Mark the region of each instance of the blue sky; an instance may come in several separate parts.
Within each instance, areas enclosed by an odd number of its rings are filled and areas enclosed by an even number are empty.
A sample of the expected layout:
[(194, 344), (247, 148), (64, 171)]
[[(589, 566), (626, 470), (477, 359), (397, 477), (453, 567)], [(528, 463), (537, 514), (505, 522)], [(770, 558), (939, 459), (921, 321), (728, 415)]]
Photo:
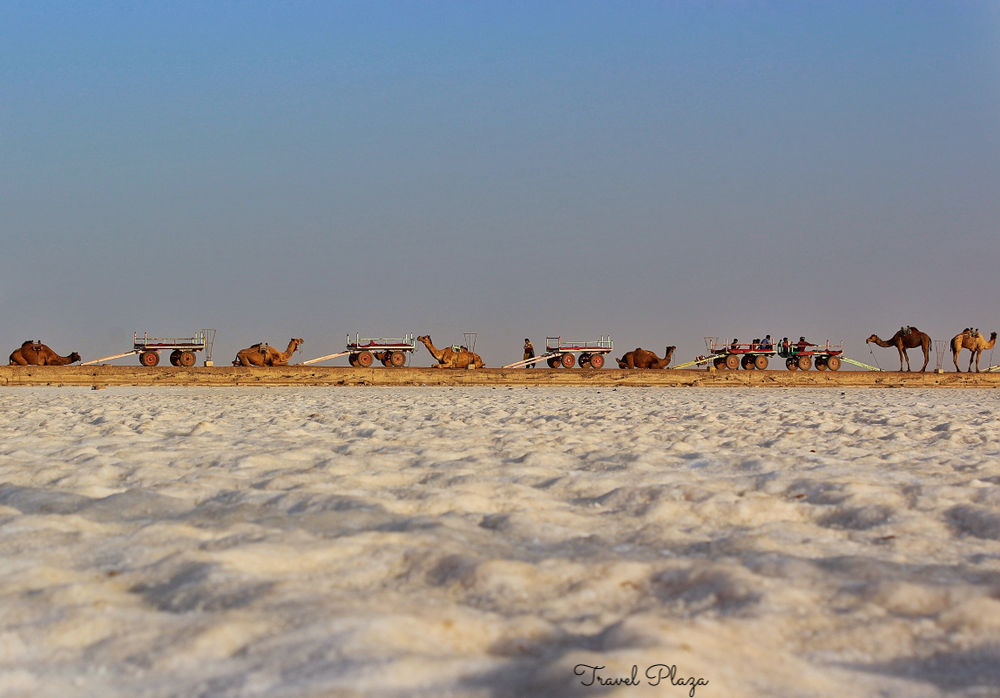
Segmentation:
[[(993, 275), (1000, 252), (1000, 8), (989, 2), (634, 2), (14, 3), (0, 5), (0, 340), (12, 349), (30, 337), (91, 359), (127, 347), (133, 329), (164, 335), (217, 327), (217, 364), (252, 342), (304, 336), (303, 359), (338, 350), (346, 334), (429, 333), (442, 345), (475, 330), (488, 366), (517, 359), (522, 338), (614, 336), (619, 348), (678, 346), (676, 362), (702, 352), (703, 336), (801, 335), (847, 341), (850, 356), (871, 358), (863, 339), (910, 323), (943, 339), (969, 325), (995, 330), (999, 324)], [(891, 350), (879, 350), (881, 364), (894, 366)]]

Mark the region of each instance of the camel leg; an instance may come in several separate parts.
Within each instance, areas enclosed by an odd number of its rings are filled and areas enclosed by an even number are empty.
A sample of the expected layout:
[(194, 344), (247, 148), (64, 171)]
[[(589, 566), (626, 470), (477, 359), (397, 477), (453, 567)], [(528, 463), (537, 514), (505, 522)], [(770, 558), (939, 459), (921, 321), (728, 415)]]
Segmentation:
[(903, 372), (903, 368), (904, 356), (906, 361), (906, 370), (910, 371), (908, 356), (902, 347), (897, 347), (900, 355), (900, 372)]
[(924, 363), (919, 372), (925, 372), (926, 367), (929, 361), (929, 348), (925, 346), (923, 349), (924, 359)]
[(955, 366), (956, 372), (961, 372), (961, 370), (957, 362), (957, 357), (961, 350), (957, 351), (956, 352), (953, 348), (953, 362)]

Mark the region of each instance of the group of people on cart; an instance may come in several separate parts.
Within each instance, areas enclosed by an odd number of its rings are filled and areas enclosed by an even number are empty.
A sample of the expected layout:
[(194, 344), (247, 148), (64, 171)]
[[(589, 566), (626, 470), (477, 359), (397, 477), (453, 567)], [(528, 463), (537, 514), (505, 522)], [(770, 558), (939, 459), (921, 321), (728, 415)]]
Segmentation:
[[(775, 351), (780, 357), (784, 358), (789, 357), (804, 351), (809, 347), (818, 345), (807, 341), (804, 336), (800, 336), (799, 341), (793, 344), (788, 337), (783, 337), (776, 349), (769, 334), (762, 339), (756, 338), (750, 343), (750, 351), (768, 352)], [(730, 344), (730, 350), (735, 351), (741, 347), (738, 338), (734, 338)]]

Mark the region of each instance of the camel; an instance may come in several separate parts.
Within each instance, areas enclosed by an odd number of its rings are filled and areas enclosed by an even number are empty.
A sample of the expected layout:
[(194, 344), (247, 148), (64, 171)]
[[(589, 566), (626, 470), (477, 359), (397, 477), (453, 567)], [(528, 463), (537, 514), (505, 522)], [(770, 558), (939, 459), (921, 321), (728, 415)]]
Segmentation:
[(58, 366), (67, 365), (81, 360), (81, 356), (76, 352), (64, 357), (57, 354), (49, 347), (39, 341), (27, 340), (9, 356), (10, 365), (45, 365)]
[(291, 338), (287, 349), (284, 353), (265, 343), (259, 343), (245, 349), (240, 350), (232, 363), (236, 366), (287, 366), (290, 358), (303, 342), (302, 338)]
[(931, 338), (913, 326), (897, 331), (890, 340), (882, 340), (876, 334), (872, 334), (865, 343), (874, 343), (882, 347), (894, 347), (898, 349), (900, 360), (900, 371), (903, 371), (903, 361), (905, 356), (907, 372), (911, 371), (907, 350), (912, 348), (921, 347), (924, 357), (924, 363), (919, 372), (924, 372), (928, 363), (931, 344)]
[(669, 365), (676, 346), (667, 346), (664, 357), (661, 359), (653, 352), (645, 350), (640, 347), (632, 351), (626, 353), (622, 358), (617, 360), (618, 364), (620, 368), (637, 369), (661, 369), (665, 368)]
[(467, 369), (470, 365), (476, 368), (483, 368), (485, 364), (479, 355), (464, 348), (456, 351), (451, 347), (436, 349), (428, 335), (417, 336), (417, 341), (422, 342), (431, 354), (438, 362), (434, 367), (439, 368), (452, 368)]
[(992, 331), (988, 342), (979, 331), (975, 331), (967, 329), (957, 335), (952, 339), (950, 344), (953, 355), (953, 361), (955, 365), (956, 371), (960, 371), (957, 361), (957, 357), (962, 349), (968, 349), (971, 353), (968, 372), (972, 372), (973, 359), (976, 365), (976, 372), (980, 371), (979, 365), (981, 353), (984, 349), (993, 349), (997, 338), (997, 331)]

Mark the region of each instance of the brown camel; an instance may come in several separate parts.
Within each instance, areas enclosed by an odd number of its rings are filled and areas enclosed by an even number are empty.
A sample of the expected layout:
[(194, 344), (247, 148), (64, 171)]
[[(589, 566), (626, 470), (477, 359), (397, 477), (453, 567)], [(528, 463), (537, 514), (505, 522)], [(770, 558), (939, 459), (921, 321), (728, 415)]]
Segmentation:
[(417, 341), (422, 342), (431, 354), (438, 362), (434, 367), (439, 368), (450, 368), (467, 369), (470, 365), (482, 369), (485, 365), (479, 355), (464, 348), (457, 351), (450, 347), (436, 349), (428, 335), (417, 336)]
[(894, 347), (898, 349), (900, 360), (900, 371), (903, 371), (903, 361), (905, 356), (907, 371), (911, 371), (908, 355), (906, 350), (914, 348), (921, 347), (924, 357), (924, 363), (919, 372), (924, 372), (929, 359), (931, 339), (927, 334), (920, 331), (915, 327), (900, 328), (888, 341), (880, 339), (876, 334), (872, 334), (865, 343), (874, 343), (882, 347)]
[(676, 347), (672, 346), (667, 346), (662, 360), (653, 352), (639, 348), (626, 353), (622, 358), (617, 360), (620, 368), (639, 369), (661, 369), (666, 368), (669, 364)]
[(21, 347), (12, 352), (9, 358), (10, 365), (49, 365), (56, 366), (67, 365), (81, 360), (81, 356), (77, 352), (73, 352), (68, 356), (64, 357), (57, 354), (49, 347), (39, 341), (29, 341), (24, 342)]
[(303, 342), (302, 338), (291, 338), (287, 349), (284, 353), (265, 343), (259, 343), (245, 349), (240, 350), (232, 363), (236, 366), (287, 366), (290, 358)]
[(962, 349), (968, 349), (971, 353), (968, 372), (972, 372), (972, 365), (974, 359), (976, 367), (976, 373), (980, 371), (979, 365), (981, 353), (984, 349), (993, 349), (997, 336), (997, 331), (992, 331), (988, 342), (981, 333), (975, 332), (971, 329), (967, 329), (954, 337), (951, 341), (951, 348), (956, 371), (960, 371), (957, 361), (957, 357)]

